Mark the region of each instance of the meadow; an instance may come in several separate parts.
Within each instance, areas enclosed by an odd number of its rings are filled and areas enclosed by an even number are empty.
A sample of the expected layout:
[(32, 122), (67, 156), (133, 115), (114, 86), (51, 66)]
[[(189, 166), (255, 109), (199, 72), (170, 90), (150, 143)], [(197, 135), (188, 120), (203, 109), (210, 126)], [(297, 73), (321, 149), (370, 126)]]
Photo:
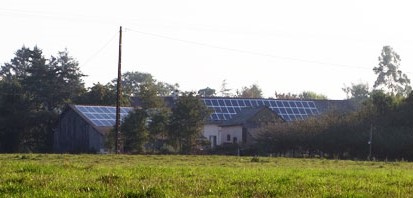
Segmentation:
[(413, 163), (405, 162), (380, 162), (358, 161), (315, 159), (292, 159), (286, 158), (221, 156), (169, 155), (70, 155), (48, 154), (0, 154), (0, 197), (413, 197)]

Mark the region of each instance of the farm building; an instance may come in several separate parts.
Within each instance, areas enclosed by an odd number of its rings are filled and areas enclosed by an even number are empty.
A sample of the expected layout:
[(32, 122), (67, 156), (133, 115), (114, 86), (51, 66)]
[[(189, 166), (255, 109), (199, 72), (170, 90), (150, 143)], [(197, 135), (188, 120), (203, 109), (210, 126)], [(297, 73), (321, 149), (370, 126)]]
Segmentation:
[(209, 108), (213, 110), (203, 130), (203, 134), (210, 142), (212, 147), (229, 143), (249, 144), (254, 142), (254, 134), (264, 125), (272, 123), (287, 122), (306, 119), (307, 117), (319, 115), (331, 110), (336, 110), (340, 112), (344, 112), (354, 110), (352, 103), (346, 100), (289, 100), (269, 99), (247, 98), (227, 98), (211, 97), (202, 99), (205, 105)]
[[(271, 123), (287, 122), (305, 119), (310, 116), (316, 116), (333, 109), (342, 112), (354, 110), (351, 102), (344, 100), (286, 100), (270, 99), (206, 97), (201, 99), (206, 106), (212, 111), (202, 131), (204, 137), (210, 141), (212, 147), (230, 143), (247, 144), (252, 143), (254, 134), (261, 126)], [(105, 151), (105, 138), (112, 129), (115, 123), (115, 107), (93, 106), (73, 105), (69, 105), (61, 115), (60, 120), (56, 128), (54, 138), (54, 150), (59, 153), (74, 152), (98, 152)], [(121, 117), (126, 116), (128, 112), (132, 110), (132, 107), (121, 107)], [(174, 102), (173, 97), (164, 97), (165, 101), (168, 106), (172, 107)], [(132, 103), (133, 106), (139, 106), (139, 98), (133, 98)]]
[[(61, 153), (73, 153), (104, 152), (106, 151), (105, 146), (106, 137), (115, 124), (116, 111), (116, 107), (101, 106), (68, 105), (61, 115), (54, 133), (54, 152)], [(130, 107), (121, 107), (121, 118), (125, 117), (132, 108)]]

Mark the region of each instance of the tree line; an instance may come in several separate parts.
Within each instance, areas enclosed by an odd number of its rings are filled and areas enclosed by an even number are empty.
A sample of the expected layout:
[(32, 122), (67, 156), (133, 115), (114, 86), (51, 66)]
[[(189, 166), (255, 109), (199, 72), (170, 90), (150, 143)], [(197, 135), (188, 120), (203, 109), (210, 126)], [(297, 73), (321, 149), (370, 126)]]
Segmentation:
[(257, 152), (283, 155), (304, 156), (321, 156), (334, 158), (365, 159), (404, 159), (413, 160), (413, 96), (409, 78), (400, 69), (400, 56), (389, 46), (384, 46), (379, 57), (379, 64), (373, 70), (377, 77), (371, 92), (368, 85), (361, 83), (342, 88), (348, 95), (350, 101), (360, 106), (358, 111), (343, 114), (332, 109), (329, 113), (293, 123), (285, 123), (269, 126), (262, 130), (257, 138), (255, 148)]
[[(377, 65), (373, 70), (378, 77), (371, 92), (367, 84), (353, 84), (342, 89), (348, 94), (348, 99), (360, 105), (360, 110), (349, 114), (334, 112), (294, 123), (279, 124), (265, 128), (258, 137), (254, 146), (258, 153), (271, 153), (306, 152), (324, 154), (331, 156), (363, 158), (369, 154), (371, 144), (372, 156), (380, 158), (413, 158), (412, 149), (413, 126), (411, 121), (413, 98), (409, 79), (400, 69), (400, 56), (389, 46), (384, 46)], [(61, 113), (67, 104), (104, 105), (114, 105), (116, 96), (116, 80), (103, 84), (98, 83), (86, 89), (82, 79), (85, 75), (80, 70), (77, 61), (65, 50), (49, 58), (45, 58), (41, 49), (22, 47), (9, 62), (1, 65), (0, 74), (0, 152), (52, 152), (53, 130)], [(130, 153), (170, 151), (181, 153), (189, 153), (206, 141), (200, 134), (202, 126), (209, 112), (200, 100), (199, 96), (215, 96), (215, 90), (210, 88), (200, 89), (198, 93), (186, 92), (177, 95), (169, 108), (159, 96), (168, 96), (180, 89), (178, 84), (170, 84), (158, 81), (151, 74), (136, 72), (127, 72), (122, 75), (123, 92), (121, 99), (122, 106), (131, 106), (131, 97), (140, 97), (140, 106), (126, 117), (121, 127), (122, 134), (121, 139), (124, 151)], [(262, 97), (262, 92), (258, 85), (243, 88), (235, 95), (231, 95), (224, 79), (220, 92), (222, 96), (241, 97)], [(324, 95), (306, 91), (300, 94), (284, 94), (276, 93), (276, 99), (327, 99)], [(113, 140), (113, 136), (108, 142), (109, 146)]]

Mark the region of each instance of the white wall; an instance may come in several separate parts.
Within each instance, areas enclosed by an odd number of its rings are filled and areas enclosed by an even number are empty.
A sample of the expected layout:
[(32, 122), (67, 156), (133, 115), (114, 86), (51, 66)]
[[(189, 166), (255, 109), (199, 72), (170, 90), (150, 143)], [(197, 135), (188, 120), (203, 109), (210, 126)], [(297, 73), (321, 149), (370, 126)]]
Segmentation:
[[(205, 124), (203, 130), (203, 134), (207, 139), (211, 141), (211, 135), (216, 137), (216, 145), (221, 145), (224, 143), (231, 143), (233, 142), (233, 138), (236, 137), (238, 143), (242, 143), (242, 126), (237, 126), (221, 127), (217, 125), (213, 124)], [(227, 138), (227, 135), (230, 135), (230, 139), (228, 142)], [(213, 147), (213, 143), (211, 142), (211, 146)]]
[[(203, 133), (204, 137), (211, 141), (211, 135), (216, 137), (216, 145), (220, 145), (221, 143), (221, 137), (220, 133), (221, 127), (217, 126), (219, 125), (211, 124), (206, 124), (205, 126), (204, 124)], [(214, 147), (213, 143), (211, 142), (211, 147)]]
[[(234, 137), (236, 137), (237, 141), (237, 143), (242, 143), (242, 126), (231, 126), (227, 127), (222, 127), (221, 130), (221, 137), (222, 143), (233, 143)], [(227, 136), (230, 135), (230, 140), (227, 139)]]

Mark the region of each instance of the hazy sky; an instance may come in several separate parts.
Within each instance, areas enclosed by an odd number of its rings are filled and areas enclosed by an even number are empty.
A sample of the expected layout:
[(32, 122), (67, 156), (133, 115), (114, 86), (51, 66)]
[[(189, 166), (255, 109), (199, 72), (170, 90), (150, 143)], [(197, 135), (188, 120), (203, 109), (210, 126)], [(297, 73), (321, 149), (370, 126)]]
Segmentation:
[(11, 60), (15, 51), (23, 46), (30, 47), (37, 45), (47, 57), (67, 48), (70, 54), (79, 61), (81, 71), (89, 76), (84, 79), (88, 87), (97, 82), (106, 83), (117, 76), (118, 38), (119, 26), (123, 26), (123, 71), (135, 71), (151, 73), (157, 80), (172, 83), (179, 83), (182, 91), (190, 91), (208, 87), (220, 90), (222, 81), (226, 80), (228, 89), (236, 90), (254, 83), (261, 87), (266, 97), (274, 97), (274, 91), (298, 93), (304, 91), (313, 91), (327, 95), (331, 99), (344, 99), (345, 95), (341, 88), (346, 84), (363, 82), (373, 86), (375, 78), (372, 68), (377, 65), (381, 50), (384, 45), (391, 45), (401, 57), (401, 68), (409, 77), (413, 79), (413, 1), (372, 1), (293, 0), (287, 1), (265, 0), (203, 0), (156, 0), (148, 1), (138, 0), (130, 1), (42, 0), (3, 0), (0, 4), (0, 23), (1, 27), (0, 48), (0, 65)]

